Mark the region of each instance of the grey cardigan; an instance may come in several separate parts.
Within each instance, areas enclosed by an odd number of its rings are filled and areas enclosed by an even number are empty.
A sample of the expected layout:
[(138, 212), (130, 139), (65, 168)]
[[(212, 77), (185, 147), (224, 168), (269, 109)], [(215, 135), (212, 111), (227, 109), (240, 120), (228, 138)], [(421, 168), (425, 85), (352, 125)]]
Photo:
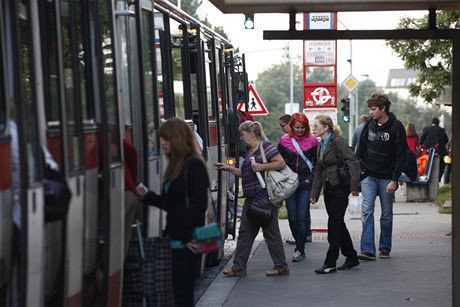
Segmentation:
[(358, 160), (352, 151), (346, 144), (342, 137), (336, 136), (328, 142), (322, 154), (320, 152), (320, 146), (318, 146), (317, 162), (314, 177), (311, 194), (311, 197), (318, 200), (322, 188), (325, 182), (329, 182), (333, 186), (340, 184), (340, 180), (338, 174), (338, 167), (340, 158), (338, 152), (339, 150), (342, 155), (344, 161), (348, 166), (351, 176), (351, 191), (359, 191), (360, 174), (361, 172), (359, 162)]

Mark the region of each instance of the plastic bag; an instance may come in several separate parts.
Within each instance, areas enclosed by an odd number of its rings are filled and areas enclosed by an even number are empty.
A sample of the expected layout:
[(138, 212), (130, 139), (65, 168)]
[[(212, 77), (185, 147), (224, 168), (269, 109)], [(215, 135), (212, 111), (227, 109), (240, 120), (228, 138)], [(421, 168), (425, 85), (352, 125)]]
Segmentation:
[(348, 199), (348, 205), (347, 209), (348, 215), (350, 219), (361, 219), (362, 213), (362, 204), (363, 200), (362, 193), (358, 193), (360, 194), (357, 196), (353, 196), (350, 192)]

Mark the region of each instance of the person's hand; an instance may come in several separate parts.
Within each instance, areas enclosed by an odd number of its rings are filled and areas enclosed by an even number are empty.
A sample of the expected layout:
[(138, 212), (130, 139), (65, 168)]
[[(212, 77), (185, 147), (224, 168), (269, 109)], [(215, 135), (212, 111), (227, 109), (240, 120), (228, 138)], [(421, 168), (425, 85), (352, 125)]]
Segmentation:
[(228, 168), (227, 164), (218, 162), (216, 163), (215, 164), (216, 169), (221, 170), (227, 171), (228, 169)]
[(147, 194), (148, 190), (142, 183), (139, 183), (136, 187), (136, 194), (141, 198), (142, 198)]
[(186, 246), (192, 253), (197, 254), (197, 246), (195, 240), (192, 240), (188, 242), (187, 241)]
[(315, 204), (317, 202), (316, 198), (310, 198), (310, 202), (311, 204)]
[(351, 192), (352, 196), (356, 196), (354, 197), (359, 196), (359, 191), (353, 191)]
[(398, 182), (393, 180), (391, 181), (390, 181), (386, 188), (386, 192), (388, 193), (392, 193), (395, 192), (398, 186)]
[(262, 165), (264, 164), (255, 163), (251, 165), (251, 167), (254, 172), (258, 172), (262, 171)]

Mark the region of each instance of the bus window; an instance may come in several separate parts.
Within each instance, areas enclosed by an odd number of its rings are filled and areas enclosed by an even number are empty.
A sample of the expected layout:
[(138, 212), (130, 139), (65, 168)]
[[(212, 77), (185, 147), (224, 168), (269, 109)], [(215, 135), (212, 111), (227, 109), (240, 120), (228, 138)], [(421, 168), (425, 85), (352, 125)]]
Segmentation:
[[(156, 73), (157, 95), (157, 100), (159, 111), (159, 117), (161, 121), (165, 119), (164, 91), (163, 68), (164, 64), (162, 60), (162, 40), (165, 36), (164, 17), (162, 13), (155, 10), (154, 14), (155, 40), (155, 55)], [(149, 130), (151, 130), (150, 123), (149, 121)]]
[(42, 47), (43, 75), (44, 85), (45, 105), (46, 119), (48, 127), (56, 127), (60, 125), (59, 88), (58, 59), (57, 40), (57, 33), (56, 24), (57, 20), (55, 12), (55, 1), (43, 1), (39, 7), (40, 26), (43, 30), (41, 31)]
[(143, 36), (142, 40), (143, 44), (143, 51), (144, 81), (146, 108), (147, 129), (148, 137), (148, 152), (150, 157), (158, 155), (159, 151), (156, 135), (156, 111), (154, 103), (155, 101), (154, 96), (153, 79), (154, 75), (153, 70), (153, 62), (155, 51), (155, 39), (153, 31), (152, 33), (153, 18), (152, 13), (146, 10), (142, 10), (142, 14)]
[(88, 94), (86, 74), (87, 73), (86, 42), (84, 39), (85, 21), (83, 17), (83, 5), (82, 0), (77, 0), (77, 4), (75, 6), (76, 30), (77, 44), (76, 42), (77, 54), (77, 66), (79, 78), (79, 82), (80, 98), (82, 118), (83, 122), (88, 125), (94, 125), (95, 121), (94, 100), (86, 98)]
[(6, 98), (4, 86), (5, 85), (4, 81), (5, 69), (3, 65), (3, 55), (2, 50), (4, 49), (0, 47), (0, 135), (4, 134), (6, 130), (7, 112)]
[(109, 1), (98, 1), (100, 25), (100, 29), (102, 37), (100, 38), (102, 54), (104, 55), (102, 64), (103, 72), (102, 71), (104, 98), (106, 103), (108, 124), (109, 124), (109, 138), (111, 162), (121, 162), (120, 134), (118, 110), (115, 82), (115, 59), (113, 49), (114, 49), (111, 22), (112, 24), (111, 15), (106, 13), (111, 11), (110, 5)]
[(69, 170), (73, 171), (77, 171), (81, 169), (82, 161), (82, 154), (79, 134), (78, 131), (77, 102), (76, 88), (73, 51), (75, 50), (75, 42), (72, 36), (72, 30), (70, 6), (70, 0), (60, 0), (61, 35), (63, 55), (63, 72), (65, 104), (65, 109), (67, 120), (67, 129), (69, 161)]
[(223, 144), (227, 144), (226, 138), (226, 134), (227, 124), (226, 119), (224, 115), (226, 111), (224, 108), (225, 99), (222, 85), (223, 75), (222, 73), (223, 71), (222, 53), (220, 48), (215, 48), (215, 60), (217, 88), (217, 113), (219, 117), (220, 131), (220, 136)]
[(175, 116), (180, 117), (185, 119), (184, 91), (183, 72), (183, 65), (182, 67), (183, 59), (182, 60), (183, 51), (182, 44), (184, 36), (182, 30), (179, 29), (180, 23), (170, 17), (170, 32), (172, 51), (171, 49), (172, 54), (171, 58), (172, 62), (173, 85), (174, 93)]
[(215, 115), (214, 111), (215, 109), (213, 106), (214, 102), (212, 98), (212, 81), (211, 74), (213, 66), (212, 60), (211, 59), (212, 55), (208, 53), (205, 53), (205, 73), (206, 81), (205, 79), (206, 85), (206, 96), (207, 106), (208, 120), (213, 121), (215, 120)]
[(33, 62), (31, 54), (32, 50), (31, 45), (32, 39), (28, 11), (29, 1), (25, 0), (21, 0), (18, 4), (18, 22), (19, 26), (18, 30), (20, 51), (19, 52), (20, 69), (21, 75), (19, 78), (22, 83), (21, 90), (21, 100), (23, 104), (23, 109), (21, 121), (23, 122), (23, 129), (26, 147), (25, 147), (28, 164), (28, 174), (29, 184), (31, 185), (39, 180), (39, 170), (40, 164), (38, 160), (41, 157), (38, 133), (37, 114), (33, 90), (32, 70)]

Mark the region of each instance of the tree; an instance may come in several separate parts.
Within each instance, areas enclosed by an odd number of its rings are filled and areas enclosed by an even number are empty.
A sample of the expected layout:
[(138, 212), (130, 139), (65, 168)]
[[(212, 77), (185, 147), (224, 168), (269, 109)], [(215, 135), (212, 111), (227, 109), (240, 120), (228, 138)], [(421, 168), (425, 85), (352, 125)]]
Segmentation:
[[(403, 60), (406, 68), (419, 71), (419, 76), (418, 80), (408, 86), (409, 92), (414, 96), (420, 96), (428, 102), (432, 102), (444, 92), (444, 87), (451, 86), (452, 78), (452, 44), (450, 40), (388, 40), (386, 44), (391, 47), (396, 54)], [(437, 27), (440, 29), (460, 29), (460, 11), (437, 11)], [(401, 18), (398, 28), (403, 29), (428, 29), (428, 15), (421, 18)]]
[[(284, 113), (284, 105), (290, 101), (290, 67), (289, 63), (285, 63), (272, 66), (259, 74), (256, 83), (256, 89), (268, 110), (270, 115), (266, 116), (256, 116), (255, 120), (260, 121), (264, 128), (265, 133), (271, 142), (276, 143), (283, 133), (281, 129), (278, 125), (278, 118)], [(303, 109), (303, 89), (302, 71), (299, 66), (294, 65), (294, 102), (298, 102)]]
[[(230, 40), (228, 36), (225, 32), (222, 26), (214, 27), (209, 21), (207, 17), (207, 16), (203, 19), (198, 16), (197, 11), (200, 6), (201, 6), (202, 2), (202, 0), (182, 0), (181, 3), (181, 9), (191, 16), (195, 18), (203, 23), (207, 26), (215, 31), (221, 35), (228, 40)], [(172, 3), (177, 6), (178, 2), (178, 0), (168, 0)]]

